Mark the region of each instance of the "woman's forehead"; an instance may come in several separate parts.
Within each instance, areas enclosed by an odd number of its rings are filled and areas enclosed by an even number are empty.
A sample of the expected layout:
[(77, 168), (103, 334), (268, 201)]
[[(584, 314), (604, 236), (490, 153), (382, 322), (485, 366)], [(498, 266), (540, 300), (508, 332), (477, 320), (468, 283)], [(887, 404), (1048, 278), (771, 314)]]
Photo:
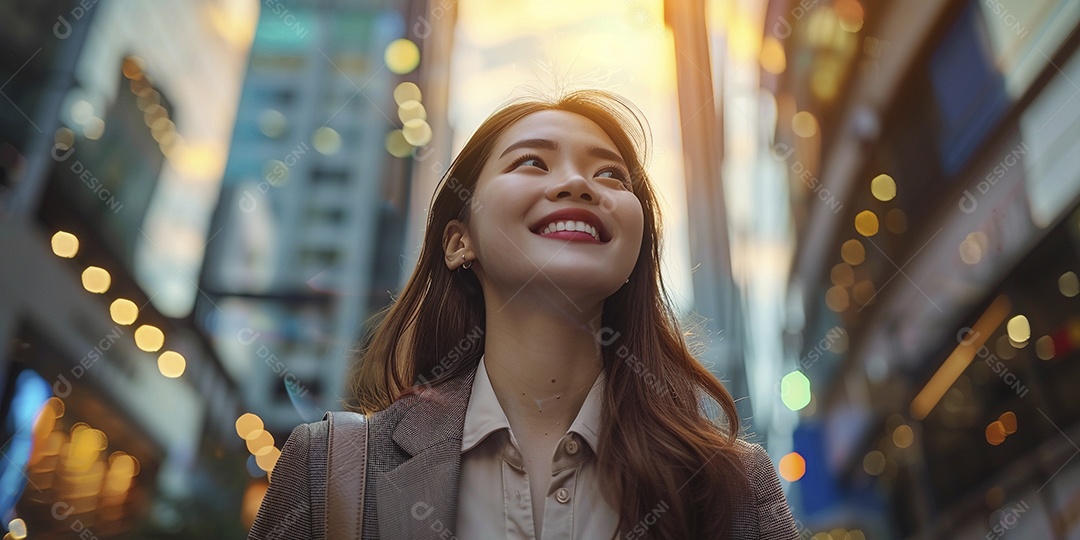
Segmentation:
[(604, 130), (593, 121), (579, 114), (561, 110), (544, 110), (528, 114), (507, 128), (498, 140), (495, 149), (498, 153), (511, 145), (523, 140), (534, 139), (551, 140), (561, 145), (568, 144), (585, 144), (617, 150), (616, 146)]

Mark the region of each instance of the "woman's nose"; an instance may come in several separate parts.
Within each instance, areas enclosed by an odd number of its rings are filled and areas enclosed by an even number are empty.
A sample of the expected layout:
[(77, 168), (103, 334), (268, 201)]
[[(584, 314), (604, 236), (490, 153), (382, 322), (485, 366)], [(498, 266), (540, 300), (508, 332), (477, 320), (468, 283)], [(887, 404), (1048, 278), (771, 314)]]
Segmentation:
[(578, 173), (574, 173), (564, 181), (552, 186), (547, 193), (548, 199), (554, 201), (562, 199), (580, 200), (589, 203), (597, 203), (599, 198), (593, 190), (586, 179)]

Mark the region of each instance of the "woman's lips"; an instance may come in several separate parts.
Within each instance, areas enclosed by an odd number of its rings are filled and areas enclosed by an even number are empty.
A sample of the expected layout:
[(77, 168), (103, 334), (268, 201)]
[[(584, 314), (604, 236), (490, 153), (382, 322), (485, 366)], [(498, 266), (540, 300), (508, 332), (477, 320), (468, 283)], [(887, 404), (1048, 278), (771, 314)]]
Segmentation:
[(585, 232), (564, 230), (565, 231), (557, 231), (545, 234), (537, 234), (545, 238), (557, 239), (574, 242), (581, 242), (595, 244), (603, 244), (591, 235)]

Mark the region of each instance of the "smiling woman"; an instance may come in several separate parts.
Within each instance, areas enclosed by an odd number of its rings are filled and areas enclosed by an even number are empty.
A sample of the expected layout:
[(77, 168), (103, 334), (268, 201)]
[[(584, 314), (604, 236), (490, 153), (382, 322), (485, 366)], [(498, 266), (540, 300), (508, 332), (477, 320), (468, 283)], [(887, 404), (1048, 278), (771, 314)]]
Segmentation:
[[(338, 538), (339, 504), (358, 509), (349, 538), (681, 538), (791, 539), (799, 537), (772, 464), (762, 449), (739, 439), (739, 421), (731, 395), (689, 352), (668, 300), (660, 273), (660, 220), (653, 191), (642, 164), (648, 129), (634, 107), (617, 95), (582, 90), (553, 101), (517, 101), (494, 114), (477, 130), (450, 168), (433, 202), (417, 267), (396, 302), (383, 314), (356, 361), (353, 408), (366, 414), (368, 436), (359, 435), (343, 460), (362, 465), (338, 470), (334, 426), (327, 421), (297, 426), (285, 445), (250, 538)], [(702, 400), (714, 400), (726, 414), (719, 424), (702, 413)], [(355, 485), (341, 491), (339, 482), (359, 471)], [(463, 351), (463, 337), (476, 336)]]

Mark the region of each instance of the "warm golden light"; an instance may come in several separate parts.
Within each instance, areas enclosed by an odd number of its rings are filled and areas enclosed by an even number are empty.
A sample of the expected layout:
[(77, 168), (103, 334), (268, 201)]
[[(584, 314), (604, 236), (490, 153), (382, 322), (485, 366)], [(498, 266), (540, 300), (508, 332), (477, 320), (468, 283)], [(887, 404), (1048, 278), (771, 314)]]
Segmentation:
[(840, 287), (851, 287), (854, 283), (854, 272), (851, 266), (846, 263), (840, 263), (833, 266), (830, 275), (833, 284)]
[(871, 192), (875, 198), (883, 202), (892, 200), (896, 194), (896, 187), (894, 179), (887, 174), (880, 174), (871, 181)]
[(164, 335), (162, 331), (155, 326), (147, 325), (142, 325), (134, 332), (134, 337), (137, 347), (142, 350), (148, 352), (156, 352), (164, 345)]
[(139, 310), (137, 305), (130, 300), (123, 298), (119, 298), (110, 303), (110, 315), (113, 321), (122, 325), (130, 325), (137, 319)]
[(959, 252), (961, 260), (967, 264), (972, 265), (978, 264), (981, 261), (989, 246), (989, 241), (987, 235), (981, 231), (977, 231), (968, 234), (959, 246)]
[(98, 458), (101, 452), (108, 444), (105, 434), (99, 430), (91, 428), (84, 424), (76, 424), (72, 430), (70, 444), (67, 449), (67, 454), (64, 465), (67, 470), (78, 473), (82, 473), (88, 471), (90, 467)]
[(855, 239), (851, 239), (844, 242), (841, 248), (841, 256), (844, 262), (855, 267), (865, 261), (865, 249), (861, 242)]
[(134, 475), (135, 477), (138, 473), (139, 467), (138, 461), (133, 457), (122, 452), (114, 452), (109, 459), (109, 468), (102, 487), (102, 493), (106, 496), (115, 496), (122, 495), (130, 489)]
[(402, 122), (407, 122), (414, 119), (425, 120), (427, 119), (426, 111), (423, 105), (419, 101), (411, 100), (403, 103), (399, 106), (398, 115)]
[(274, 109), (265, 109), (259, 116), (258, 121), (258, 125), (261, 132), (268, 137), (277, 138), (285, 134), (288, 127), (288, 121), (284, 114)]
[(14, 518), (8, 524), (8, 529), (10, 536), (13, 540), (24, 540), (27, 536), (28, 532), (25, 522), (22, 518)]
[(902, 424), (893, 431), (892, 438), (894, 444), (899, 448), (907, 448), (914, 442), (914, 433), (911, 427), (906, 424)]
[(108, 271), (102, 268), (94, 266), (90, 266), (84, 270), (81, 277), (84, 288), (89, 292), (101, 294), (107, 292), (111, 284), (111, 276)]
[(877, 476), (884, 472), (886, 464), (886, 459), (883, 453), (877, 450), (875, 450), (865, 454), (863, 462), (863, 467), (865, 472), (873, 476)]
[(79, 247), (79, 240), (74, 234), (63, 231), (58, 231), (51, 237), (51, 246), (55, 255), (65, 258), (72, 258), (77, 254)]
[(401, 105), (408, 101), (415, 101), (420, 102), (422, 99), (422, 94), (420, 89), (415, 83), (406, 81), (398, 84), (393, 93), (396, 104)]
[(186, 360), (182, 355), (174, 351), (165, 351), (158, 357), (158, 368), (162, 375), (168, 378), (178, 378), (184, 373), (186, 366)]
[(272, 446), (268, 446), (260, 450), (269, 450), (267, 451), (261, 451), (256, 456), (256, 463), (258, 467), (264, 471), (271, 471), (276, 464), (281, 454), (280, 450)]
[(900, 234), (906, 232), (908, 225), (907, 215), (901, 210), (897, 208), (887, 211), (885, 218), (886, 228), (891, 232), (895, 234)]
[(780, 476), (789, 482), (794, 482), (799, 480), (805, 475), (806, 469), (806, 463), (804, 458), (797, 452), (791, 452), (781, 458), (778, 467)]
[(244, 527), (250, 529), (256, 517), (269, 486), (268, 482), (255, 482), (249, 484), (245, 490), (241, 503), (241, 520)]
[(1075, 297), (1080, 291), (1080, 280), (1075, 272), (1069, 271), (1064, 273), (1059, 277), (1058, 284), (1060, 293), (1068, 298)]
[(833, 7), (839, 20), (839, 24), (840, 28), (847, 32), (854, 33), (858, 32), (862, 27), (864, 23), (864, 10), (860, 3), (856, 0), (835, 0)]
[(60, 127), (54, 134), (54, 145), (57, 150), (62, 151), (68, 150), (75, 143), (75, 136), (74, 131), (66, 127)]
[(1050, 336), (1044, 335), (1035, 342), (1035, 347), (1036, 355), (1042, 360), (1050, 360), (1055, 357), (1056, 353), (1054, 342)]
[(97, 117), (93, 117), (83, 124), (83, 129), (84, 135), (87, 139), (94, 140), (100, 139), (104, 132), (105, 126), (103, 119)]
[(867, 305), (873, 300), (876, 294), (876, 289), (874, 285), (871, 281), (860, 281), (853, 286), (852, 295), (855, 301), (860, 305)]
[(431, 141), (433, 133), (431, 127), (425, 120), (419, 119), (412, 119), (403, 123), (402, 133), (406, 141), (410, 144), (417, 147), (426, 145)]
[(405, 138), (401, 130), (396, 129), (387, 134), (385, 145), (388, 152), (395, 157), (402, 158), (408, 157), (411, 153), (413, 147)]
[(840, 89), (840, 85), (846, 68), (844, 63), (838, 58), (830, 57), (820, 58), (816, 63), (816, 66), (810, 77), (810, 88), (815, 97), (823, 101), (831, 101), (836, 97)]
[(816, 119), (810, 112), (804, 111), (800, 111), (793, 116), (791, 122), (792, 131), (798, 136), (804, 138), (812, 137), (818, 133), (818, 123)]
[(1002, 324), (1011, 306), (1008, 298), (1003, 295), (996, 298), (976, 322), (969, 333), (958, 338), (962, 340), (913, 400), (910, 407), (912, 419), (923, 420), (971, 363), (977, 352), (985, 343), (993, 332)]
[(847, 291), (842, 287), (833, 286), (826, 291), (825, 300), (827, 307), (834, 312), (841, 312), (847, 309), (849, 305), (849, 299)]
[(784, 72), (786, 68), (786, 57), (783, 43), (774, 36), (768, 35), (763, 39), (760, 54), (760, 62), (763, 70), (774, 75), (778, 75)]
[(1007, 335), (1003, 335), (998, 338), (996, 345), (996, 351), (999, 357), (1006, 360), (1009, 360), (1016, 357), (1016, 348), (1013, 347)]
[(253, 454), (257, 454), (262, 449), (267, 446), (274, 446), (274, 441), (273, 437), (269, 432), (264, 429), (262, 429), (255, 432), (249, 433), (249, 437), (246, 444), (249, 451)]
[(312, 137), (312, 145), (318, 152), (324, 155), (332, 155), (339, 151), (342, 145), (342, 140), (339, 133), (335, 130), (326, 126), (322, 126), (315, 131)]
[(1002, 425), (1005, 434), (1010, 435), (1016, 432), (1018, 428), (1017, 422), (1017, 418), (1014, 412), (1008, 411), (1000, 415), (998, 420)]
[(995, 421), (988, 425), (985, 431), (985, 437), (988, 443), (995, 446), (999, 445), (1005, 441), (1007, 435), (1004, 427), (1002, 421)]
[(1017, 315), (1010, 319), (1007, 325), (1007, 329), (1010, 340), (1016, 343), (1022, 343), (1026, 342), (1030, 339), (1031, 333), (1030, 325), (1028, 319), (1023, 315)]
[(420, 51), (418, 46), (413, 42), (405, 38), (401, 38), (390, 43), (387, 47), (384, 54), (384, 58), (387, 68), (393, 73), (400, 75), (409, 73), (416, 69), (420, 61)]
[(879, 224), (877, 216), (872, 211), (864, 210), (855, 216), (855, 225), (856, 231), (864, 236), (869, 237), (876, 235), (879, 229)]
[(243, 413), (236, 421), (235, 425), (238, 436), (244, 439), (248, 439), (250, 434), (263, 430), (264, 426), (263, 422), (259, 416), (253, 413)]

